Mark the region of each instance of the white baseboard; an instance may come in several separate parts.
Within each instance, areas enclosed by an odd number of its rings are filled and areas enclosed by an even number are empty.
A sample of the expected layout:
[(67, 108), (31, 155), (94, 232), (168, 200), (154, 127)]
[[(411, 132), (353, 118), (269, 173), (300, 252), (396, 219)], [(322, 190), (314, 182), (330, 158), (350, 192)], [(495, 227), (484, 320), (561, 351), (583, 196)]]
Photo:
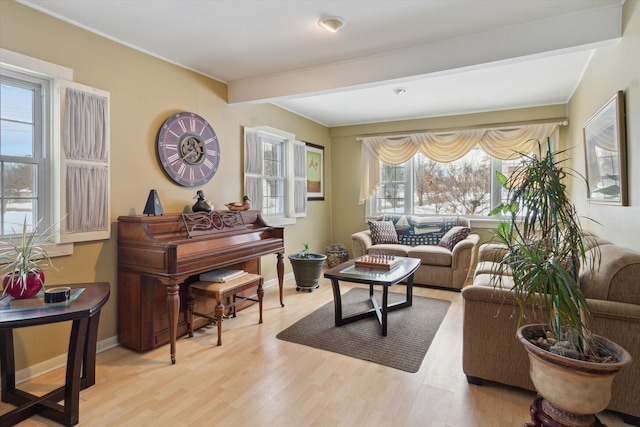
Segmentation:
[[(60, 368), (66, 366), (67, 358), (67, 353), (65, 353), (55, 357), (16, 372), (16, 383), (18, 384)], [(119, 345), (117, 336), (113, 336), (101, 341), (97, 342), (97, 354)]]
[[(67, 354), (65, 353), (58, 356), (18, 371), (16, 373), (16, 383), (18, 384), (60, 368), (66, 366)], [(119, 345), (117, 336), (113, 336), (101, 341), (97, 342), (97, 353), (113, 348)], [(273, 286), (277, 286), (278, 282), (276, 277), (265, 282), (263, 286), (265, 288), (269, 288)], [(283, 280), (286, 281), (293, 278), (293, 273), (286, 273)]]

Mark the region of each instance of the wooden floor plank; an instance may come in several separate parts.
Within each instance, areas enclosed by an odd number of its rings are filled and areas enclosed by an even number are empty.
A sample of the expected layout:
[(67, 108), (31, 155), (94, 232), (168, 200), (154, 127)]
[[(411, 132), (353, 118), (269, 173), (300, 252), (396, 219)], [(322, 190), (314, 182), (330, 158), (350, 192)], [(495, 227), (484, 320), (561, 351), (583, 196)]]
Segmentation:
[[(292, 280), (285, 284), (285, 308), (279, 306), (277, 287), (265, 289), (263, 324), (259, 325), (257, 304), (239, 312), (238, 318), (223, 321), (224, 344), (217, 348), (215, 327), (197, 329), (193, 338), (180, 338), (177, 343), (177, 364), (171, 365), (166, 346), (143, 354), (119, 347), (98, 354), (97, 384), (81, 392), (80, 426), (203, 426), (208, 425), (261, 426), (373, 426), (496, 427), (519, 426), (529, 420), (529, 405), (535, 397), (534, 393), (496, 384), (469, 386), (461, 369), (462, 299), (460, 293), (414, 287), (414, 295), (451, 300), (452, 304), (418, 372), (414, 374), (276, 339), (276, 334), (332, 299), (331, 284), (322, 278), (320, 288), (311, 292), (296, 292)], [(24, 389), (41, 394), (63, 383), (64, 369), (58, 369), (19, 385)], [(626, 427), (617, 414), (606, 412), (598, 416), (610, 427)], [(56, 426), (52, 421), (36, 416), (21, 423), (21, 427)], [(0, 413), (8, 411), (12, 405), (0, 403)], [(352, 286), (344, 284), (343, 294)]]

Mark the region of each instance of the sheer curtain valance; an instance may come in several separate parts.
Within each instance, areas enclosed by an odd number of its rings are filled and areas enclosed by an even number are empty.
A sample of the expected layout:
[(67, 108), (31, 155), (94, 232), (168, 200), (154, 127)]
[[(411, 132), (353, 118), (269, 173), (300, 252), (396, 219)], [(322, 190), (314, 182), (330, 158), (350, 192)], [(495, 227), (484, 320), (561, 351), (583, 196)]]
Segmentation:
[(418, 152), (434, 160), (441, 162), (450, 162), (461, 158), (473, 148), (478, 145), (488, 154), (493, 157), (504, 160), (515, 157), (520, 153), (532, 152), (537, 146), (537, 141), (543, 141), (549, 136), (554, 144), (558, 141), (558, 123), (525, 125), (506, 129), (473, 129), (443, 132), (430, 132), (416, 133), (400, 137), (388, 136), (362, 137), (361, 164), (362, 168), (359, 203), (363, 204), (368, 197), (372, 195), (380, 184), (380, 162), (397, 165), (406, 162)]

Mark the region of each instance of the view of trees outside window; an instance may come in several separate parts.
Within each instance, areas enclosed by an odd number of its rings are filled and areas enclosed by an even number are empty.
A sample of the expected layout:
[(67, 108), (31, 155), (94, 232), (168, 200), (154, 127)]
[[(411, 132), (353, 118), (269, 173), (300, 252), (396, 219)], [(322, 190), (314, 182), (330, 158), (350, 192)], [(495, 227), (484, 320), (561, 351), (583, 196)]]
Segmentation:
[[(381, 182), (375, 196), (375, 214), (398, 213), (424, 215), (444, 215), (487, 216), (491, 210), (505, 196), (501, 194), (501, 188), (495, 181), (495, 169), (501, 170), (506, 176), (518, 164), (519, 160), (501, 161), (493, 159), (480, 148), (475, 148), (458, 160), (448, 163), (437, 162), (419, 153), (411, 160), (401, 165), (381, 164)], [(496, 189), (494, 195), (492, 189)]]

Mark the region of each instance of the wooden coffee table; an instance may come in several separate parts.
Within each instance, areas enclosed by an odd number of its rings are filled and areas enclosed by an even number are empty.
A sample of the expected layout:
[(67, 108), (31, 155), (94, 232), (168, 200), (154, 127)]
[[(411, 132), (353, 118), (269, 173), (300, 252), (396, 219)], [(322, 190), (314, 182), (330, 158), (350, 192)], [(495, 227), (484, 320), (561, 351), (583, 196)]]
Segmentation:
[[(400, 308), (412, 306), (412, 295), (413, 277), (420, 264), (420, 260), (414, 258), (394, 257), (400, 262), (390, 270), (356, 267), (354, 260), (341, 264), (325, 272), (324, 277), (331, 279), (334, 297), (335, 315), (335, 325), (340, 326), (366, 318), (376, 316), (381, 326), (381, 336), (387, 336), (387, 322), (388, 312)], [(340, 281), (365, 284), (369, 285), (372, 308), (363, 312), (346, 317), (342, 316), (342, 303), (339, 284)], [(406, 282), (406, 297), (404, 301), (388, 304), (388, 288), (401, 282)], [(374, 296), (374, 286), (382, 286), (382, 302), (380, 305)]]

